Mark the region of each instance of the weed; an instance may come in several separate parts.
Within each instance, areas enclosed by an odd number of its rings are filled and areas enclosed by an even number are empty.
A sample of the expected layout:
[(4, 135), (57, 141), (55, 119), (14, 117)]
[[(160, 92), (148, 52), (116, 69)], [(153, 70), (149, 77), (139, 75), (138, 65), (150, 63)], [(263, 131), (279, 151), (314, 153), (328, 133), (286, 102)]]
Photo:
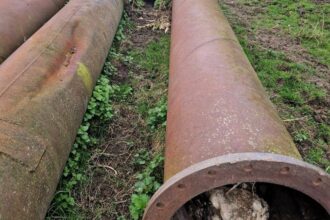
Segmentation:
[(168, 8), (171, 2), (171, 0), (155, 0), (154, 5), (155, 8), (158, 9), (164, 9)]
[(100, 120), (105, 121), (109, 120), (113, 115), (112, 107), (110, 103), (109, 104), (110, 96), (111, 98), (114, 94), (114, 86), (110, 86), (110, 81), (108, 77), (104, 75), (101, 75), (94, 90), (88, 106), (87, 111), (85, 114), (84, 121), (87, 122), (91, 120), (96, 117)]
[(308, 140), (309, 136), (307, 132), (303, 131), (299, 131), (301, 132), (296, 132), (295, 137), (294, 135), (294, 140), (297, 142), (303, 142), (307, 140)]
[(320, 148), (312, 148), (308, 153), (307, 157), (307, 161), (314, 164), (319, 165), (321, 165), (320, 164), (324, 166), (326, 171), (329, 173), (330, 173), (330, 161), (326, 159), (326, 155), (324, 150)]
[(157, 129), (160, 126), (165, 127), (166, 125), (167, 107), (167, 103), (166, 99), (163, 99), (156, 104), (156, 106), (150, 109), (149, 108), (148, 114), (147, 123), (150, 127), (153, 130)]
[(137, 174), (136, 177), (137, 181), (134, 186), (134, 192), (131, 197), (131, 203), (129, 207), (130, 213), (133, 220), (137, 220), (141, 217), (148, 202), (151, 196), (161, 185), (162, 181), (162, 176), (158, 174), (163, 172), (157, 172), (162, 169), (163, 160), (164, 160), (163, 156), (159, 153), (155, 154), (151, 160), (147, 161), (152, 155), (148, 155), (147, 151), (144, 151), (143, 154), (139, 154), (135, 159), (137, 164), (141, 165), (141, 161), (143, 161), (142, 165), (143, 164), (147, 164), (143, 171)]
[(149, 161), (151, 160), (150, 156), (151, 157), (150, 153), (147, 149), (143, 148), (144, 149), (140, 149), (138, 153), (134, 155), (134, 164), (137, 165), (144, 165)]
[(154, 75), (156, 73), (161, 73), (168, 74), (169, 56), (169, 45), (170, 40), (169, 36), (164, 36), (166, 37), (162, 37), (158, 40), (153, 41), (147, 45), (147, 46), (141, 55), (141, 51), (132, 51), (130, 55), (137, 64), (142, 68), (148, 71)]
[[(125, 33), (124, 33), (126, 29), (131, 27), (131, 25), (128, 14), (124, 11), (123, 14), (122, 18), (118, 27), (117, 30), (115, 37), (115, 41), (114, 42), (115, 44), (122, 41), (126, 39), (126, 37)], [(113, 47), (112, 50), (113, 52)]]
[(326, 124), (323, 123), (319, 125), (318, 128), (318, 137), (324, 140), (325, 142), (330, 143), (330, 126)]
[(144, 6), (145, 5), (145, 1), (143, 0), (129, 0), (129, 3), (134, 7), (140, 8)]

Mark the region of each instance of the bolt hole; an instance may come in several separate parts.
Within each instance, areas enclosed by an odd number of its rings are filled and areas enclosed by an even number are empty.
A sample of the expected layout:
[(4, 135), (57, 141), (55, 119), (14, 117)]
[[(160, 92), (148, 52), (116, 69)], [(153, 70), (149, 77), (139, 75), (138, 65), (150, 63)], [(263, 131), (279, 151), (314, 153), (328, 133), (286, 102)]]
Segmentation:
[(322, 183), (322, 179), (320, 178), (316, 179), (313, 183), (313, 185), (318, 186)]
[(178, 184), (178, 188), (181, 189), (182, 189), (186, 188), (186, 185), (184, 184)]
[(156, 202), (156, 207), (159, 208), (163, 208), (165, 206), (162, 202), (158, 202), (157, 204)]
[(253, 170), (253, 166), (250, 164), (244, 168), (244, 171), (247, 172), (251, 172)]
[(208, 173), (208, 175), (213, 176), (216, 174), (216, 171), (212, 170), (209, 170)]
[(280, 173), (283, 174), (288, 174), (290, 170), (290, 168), (288, 167), (283, 167), (282, 169), (281, 167)]

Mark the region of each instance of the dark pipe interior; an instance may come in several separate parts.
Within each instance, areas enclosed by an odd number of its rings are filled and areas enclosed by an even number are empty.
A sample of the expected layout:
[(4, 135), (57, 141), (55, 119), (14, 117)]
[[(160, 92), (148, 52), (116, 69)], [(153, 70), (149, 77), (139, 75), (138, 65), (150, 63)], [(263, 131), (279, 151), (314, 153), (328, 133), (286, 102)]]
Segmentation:
[[(269, 220), (330, 220), (330, 216), (324, 208), (314, 200), (302, 193), (293, 189), (285, 187), (279, 185), (264, 183), (255, 183), (255, 192), (259, 197), (263, 199), (268, 203), (269, 207)], [(207, 212), (210, 205), (209, 197), (205, 192), (185, 204), (176, 214), (171, 220), (206, 220), (210, 219), (206, 216), (210, 216)]]
[(145, 0), (145, 3), (149, 5), (152, 5), (153, 7), (155, 0)]

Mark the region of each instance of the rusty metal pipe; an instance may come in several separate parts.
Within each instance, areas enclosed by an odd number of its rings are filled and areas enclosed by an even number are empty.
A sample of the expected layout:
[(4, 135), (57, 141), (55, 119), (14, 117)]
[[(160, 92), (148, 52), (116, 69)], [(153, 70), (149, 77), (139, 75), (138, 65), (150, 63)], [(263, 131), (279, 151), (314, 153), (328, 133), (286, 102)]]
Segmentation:
[(165, 219), (170, 219), (177, 210), (193, 197), (217, 187), (242, 182), (262, 182), (276, 184), (295, 189), (309, 196), (321, 205), (330, 213), (330, 177), (323, 170), (302, 161), (299, 153), (296, 147), (264, 90), (255, 72), (244, 53), (228, 22), (221, 11), (217, 0), (173, 0), (172, 35), (170, 65), (169, 97), (165, 158), (165, 183), (155, 194), (149, 203), (144, 216), (144, 220)]
[(60, 9), (68, 0), (1, 0), (0, 3), (0, 64), (13, 52), (25, 41)]
[(0, 66), (0, 219), (44, 219), (48, 207), (52, 199), (78, 129), (80, 125), (95, 83), (101, 70), (117, 28), (123, 8), (123, 0), (71, 0), (68, 4), (26, 42)]

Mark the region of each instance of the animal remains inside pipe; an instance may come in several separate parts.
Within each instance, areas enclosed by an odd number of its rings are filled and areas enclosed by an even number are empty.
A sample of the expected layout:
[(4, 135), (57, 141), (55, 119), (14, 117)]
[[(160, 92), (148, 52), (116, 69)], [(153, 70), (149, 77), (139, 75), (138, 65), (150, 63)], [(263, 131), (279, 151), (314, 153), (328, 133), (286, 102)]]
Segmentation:
[(178, 219), (245, 220), (310, 219), (325, 220), (329, 219), (330, 207), (330, 176), (323, 170), (304, 161), (275, 109), (238, 41), (226, 18), (221, 11), (218, 0), (197, 0), (181, 1), (173, 1), (172, 12), (171, 49), (169, 83), (168, 111), (167, 120), (164, 177), (165, 183), (152, 197), (144, 215), (144, 220), (170, 220), (174, 216)]

